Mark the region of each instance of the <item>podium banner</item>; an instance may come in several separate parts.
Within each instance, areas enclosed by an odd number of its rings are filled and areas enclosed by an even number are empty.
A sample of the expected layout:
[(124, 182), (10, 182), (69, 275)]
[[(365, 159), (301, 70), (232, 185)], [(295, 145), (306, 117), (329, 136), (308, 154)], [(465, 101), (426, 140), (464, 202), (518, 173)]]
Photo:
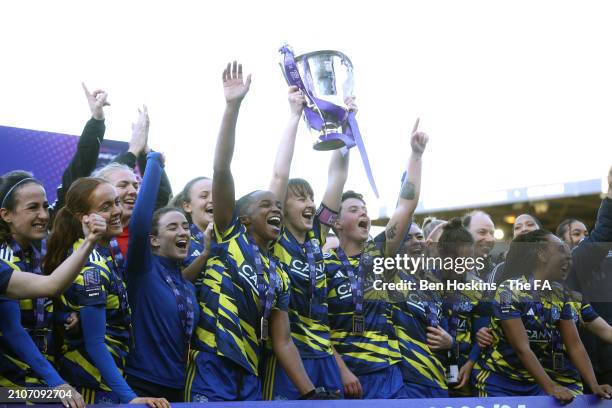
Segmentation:
[[(53, 203), (56, 198), (56, 189), (61, 183), (62, 174), (75, 153), (79, 137), (72, 135), (4, 126), (0, 126), (0, 175), (13, 170), (24, 170), (32, 172), (36, 178), (42, 182), (46, 190), (49, 203)], [(102, 167), (111, 161), (116, 155), (127, 150), (128, 146), (127, 142), (108, 140), (104, 140), (101, 146), (96, 168)]]

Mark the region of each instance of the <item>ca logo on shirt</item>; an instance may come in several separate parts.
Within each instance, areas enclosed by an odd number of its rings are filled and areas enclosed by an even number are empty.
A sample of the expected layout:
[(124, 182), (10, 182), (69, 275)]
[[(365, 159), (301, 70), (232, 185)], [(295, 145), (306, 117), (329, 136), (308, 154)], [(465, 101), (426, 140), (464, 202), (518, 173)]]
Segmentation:
[[(308, 263), (302, 261), (298, 259), (295, 259), (291, 261), (290, 270), (291, 272), (303, 277), (309, 279), (310, 275), (310, 271)], [(319, 280), (324, 278), (324, 266), (320, 263), (316, 265), (316, 279)]]
[(248, 283), (254, 291), (257, 291), (257, 276), (252, 266), (246, 263), (244, 263), (239, 269), (239, 275), (248, 282)]
[(529, 341), (535, 343), (547, 343), (551, 341), (552, 336), (549, 330), (537, 330), (527, 329), (526, 331)]

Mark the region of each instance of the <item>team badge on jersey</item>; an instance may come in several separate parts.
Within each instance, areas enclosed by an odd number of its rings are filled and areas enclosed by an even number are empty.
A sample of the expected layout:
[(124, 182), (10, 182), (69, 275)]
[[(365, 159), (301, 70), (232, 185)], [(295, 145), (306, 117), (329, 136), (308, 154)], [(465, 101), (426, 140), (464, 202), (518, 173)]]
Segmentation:
[(551, 308), (551, 314), (552, 320), (556, 322), (557, 321), (560, 319), (560, 311), (558, 307), (554, 305)]
[(313, 237), (310, 241), (311, 247), (312, 247), (313, 255), (318, 256), (321, 254), (321, 248), (320, 248), (318, 239), (314, 238)]

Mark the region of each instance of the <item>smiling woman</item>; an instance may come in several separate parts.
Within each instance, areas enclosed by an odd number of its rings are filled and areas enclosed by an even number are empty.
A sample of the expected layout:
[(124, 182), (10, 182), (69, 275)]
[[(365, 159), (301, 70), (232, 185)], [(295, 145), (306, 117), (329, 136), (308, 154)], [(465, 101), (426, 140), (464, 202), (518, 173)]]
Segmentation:
[[(84, 405), (82, 397), (64, 381), (50, 363), (53, 340), (52, 326), (54, 307), (51, 297), (60, 293), (74, 278), (105, 228), (104, 220), (91, 218), (92, 223), (86, 222), (93, 233), (89, 234), (81, 248), (60, 266), (49, 276), (42, 275), (42, 259), (45, 249), (44, 239), (47, 234), (47, 225), (49, 220), (48, 205), (45, 191), (39, 182), (26, 172), (16, 171), (4, 175), (0, 180), (0, 293), (6, 292), (11, 297), (24, 298), (20, 302), (2, 297), (0, 302), (0, 384), (18, 387), (49, 386), (69, 390), (73, 395), (62, 402), (80, 407)], [(63, 321), (67, 324), (75, 318), (66, 314)], [(78, 225), (84, 228), (85, 222)]]
[(191, 338), (198, 315), (195, 287), (182, 276), (181, 269), (187, 257), (190, 238), (189, 224), (182, 210), (172, 207), (166, 207), (154, 211), (158, 189), (163, 170), (163, 157), (158, 153), (149, 153), (143, 181), (130, 221), (130, 235), (127, 254), (127, 276), (129, 301), (134, 311), (134, 320), (138, 322), (135, 328), (135, 342), (127, 362), (127, 381), (139, 396), (150, 395), (166, 399), (172, 402), (181, 402)]
[(62, 352), (60, 357), (61, 375), (88, 397), (86, 403), (118, 403), (141, 402), (127, 384), (121, 374), (123, 370), (131, 338), (131, 312), (129, 308), (122, 269), (109, 246), (109, 241), (122, 232), (120, 202), (114, 187), (105, 180), (98, 178), (81, 178), (71, 186), (66, 196), (66, 205), (60, 210), (55, 218), (53, 232), (48, 242), (48, 257), (45, 262), (45, 268), (52, 269), (72, 252), (76, 252), (84, 243), (84, 232), (79, 221), (85, 214), (94, 213), (105, 221), (106, 226), (100, 241), (70, 288), (62, 295), (60, 308), (64, 312), (79, 312), (81, 325), (77, 332), (66, 334), (63, 339)]

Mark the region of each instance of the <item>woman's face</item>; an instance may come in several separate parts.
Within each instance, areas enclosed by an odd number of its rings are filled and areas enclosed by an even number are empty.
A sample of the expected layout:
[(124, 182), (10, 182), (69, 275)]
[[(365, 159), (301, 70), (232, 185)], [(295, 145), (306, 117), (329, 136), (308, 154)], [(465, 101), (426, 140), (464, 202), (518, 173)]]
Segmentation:
[(114, 187), (122, 205), (122, 215), (128, 219), (131, 215), (135, 205), (139, 188), (139, 184), (135, 174), (131, 171), (124, 169), (118, 169), (108, 174), (106, 177)]
[(21, 245), (28, 245), (33, 241), (43, 240), (47, 235), (47, 230), (49, 219), (48, 203), (45, 190), (42, 186), (33, 182), (31, 182), (17, 188), (17, 190), (13, 192), (15, 201), (15, 208), (11, 211), (4, 209), (1, 210), (2, 218), (10, 227), (12, 233), (16, 241)]
[(588, 236), (588, 231), (584, 223), (577, 221), (573, 221), (568, 224), (566, 231), (563, 236), (564, 241), (568, 244), (570, 248), (575, 247), (584, 237)]
[(513, 231), (513, 237), (515, 238), (520, 235), (525, 234), (531, 231), (538, 230), (539, 227), (535, 220), (530, 215), (526, 214), (522, 214), (517, 217), (514, 224)]
[(110, 239), (121, 234), (123, 230), (123, 226), (121, 221), (122, 209), (120, 199), (114, 187), (108, 183), (102, 183), (94, 190), (90, 199), (91, 206), (90, 208), (90, 212), (96, 213), (103, 217), (107, 224), (107, 230), (105, 236), (106, 239)]
[(564, 281), (567, 277), (569, 273), (571, 265), (571, 253), (568, 245), (556, 236), (551, 234), (547, 237), (548, 243), (541, 258), (545, 265), (546, 276), (545, 279), (549, 279), (555, 281)]
[(176, 260), (183, 260), (187, 257), (190, 237), (190, 231), (188, 222), (186, 218), (181, 212), (176, 211), (172, 211), (162, 215), (159, 219), (157, 227), (157, 235), (151, 235), (151, 244), (156, 254), (160, 256)]
[(288, 191), (284, 209), (285, 221), (285, 225), (289, 225), (297, 231), (305, 233), (312, 229), (314, 218), (316, 211), (312, 196), (296, 195), (292, 190)]
[(366, 204), (362, 200), (355, 198), (347, 198), (341, 205), (341, 210), (335, 226), (340, 238), (350, 241), (362, 243), (368, 241), (371, 221), (368, 215)]
[(194, 183), (189, 190), (189, 202), (185, 202), (183, 205), (183, 210), (191, 215), (191, 218), (194, 224), (203, 230), (213, 221), (212, 181), (209, 179), (203, 179)]

